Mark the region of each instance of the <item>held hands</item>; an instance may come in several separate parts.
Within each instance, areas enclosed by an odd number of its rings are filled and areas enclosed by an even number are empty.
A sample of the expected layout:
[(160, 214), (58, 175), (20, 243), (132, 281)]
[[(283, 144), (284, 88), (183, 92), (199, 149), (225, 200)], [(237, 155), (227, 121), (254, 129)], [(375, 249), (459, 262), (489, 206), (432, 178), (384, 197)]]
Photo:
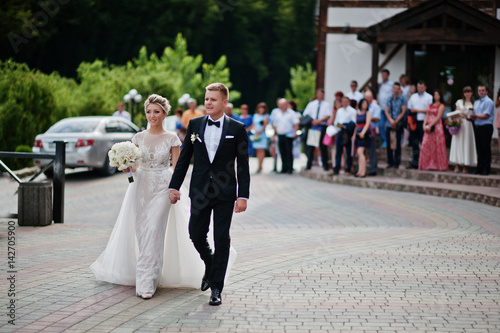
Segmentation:
[(246, 210), (247, 206), (247, 200), (243, 199), (237, 199), (236, 202), (234, 210), (235, 214), (236, 213), (244, 212)]
[(176, 204), (177, 201), (180, 200), (181, 196), (180, 192), (178, 190), (172, 189), (170, 191), (169, 198), (171, 202), (171, 204)]

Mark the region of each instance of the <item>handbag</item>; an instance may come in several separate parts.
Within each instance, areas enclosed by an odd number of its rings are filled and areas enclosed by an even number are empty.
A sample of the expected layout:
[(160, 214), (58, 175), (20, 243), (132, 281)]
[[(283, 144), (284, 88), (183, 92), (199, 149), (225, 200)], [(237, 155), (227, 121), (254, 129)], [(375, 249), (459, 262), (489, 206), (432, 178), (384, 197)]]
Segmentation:
[(333, 142), (333, 137), (328, 135), (329, 134), (325, 134), (325, 135), (322, 142), (324, 144), (322, 145), (328, 146), (332, 146)]
[(259, 134), (254, 134), (250, 136), (250, 141), (254, 142), (259, 141), (262, 139), (261, 135)]
[(309, 129), (307, 138), (306, 145), (314, 147), (318, 147), (321, 135), (321, 131), (319, 130), (313, 129)]
[(411, 131), (415, 131), (417, 127), (417, 125), (416, 116), (412, 115), (411, 115), (408, 116), (408, 120), (409, 130)]
[(307, 115), (306, 115), (300, 120), (299, 125), (301, 127), (307, 127), (307, 128), (311, 127), (313, 119), (311, 116)]

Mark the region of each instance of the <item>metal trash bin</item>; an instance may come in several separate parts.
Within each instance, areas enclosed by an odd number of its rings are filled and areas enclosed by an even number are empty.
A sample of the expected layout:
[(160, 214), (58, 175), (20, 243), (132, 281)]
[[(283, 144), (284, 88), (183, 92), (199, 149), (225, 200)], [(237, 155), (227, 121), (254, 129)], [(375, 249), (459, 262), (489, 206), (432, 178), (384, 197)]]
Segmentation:
[(18, 197), (18, 226), (43, 226), (50, 225), (53, 217), (52, 206), (52, 184), (49, 182), (23, 182), (19, 184)]

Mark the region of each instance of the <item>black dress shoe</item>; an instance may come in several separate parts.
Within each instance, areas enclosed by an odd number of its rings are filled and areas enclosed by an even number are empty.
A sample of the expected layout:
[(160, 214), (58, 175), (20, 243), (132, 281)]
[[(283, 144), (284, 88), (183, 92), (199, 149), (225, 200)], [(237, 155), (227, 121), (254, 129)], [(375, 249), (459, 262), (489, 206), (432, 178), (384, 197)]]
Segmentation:
[(202, 280), (201, 287), (201, 291), (205, 291), (208, 290), (209, 286), (209, 281), (207, 277), (206, 279), (205, 275)]
[(372, 172), (368, 173), (368, 176), (376, 176), (377, 174), (377, 172)]
[(418, 167), (411, 164), (407, 166), (406, 169), (409, 170), (414, 169), (418, 169)]
[(216, 306), (220, 305), (222, 303), (221, 300), (221, 293), (219, 289), (215, 288), (211, 290), (212, 291), (209, 303), (209, 305)]

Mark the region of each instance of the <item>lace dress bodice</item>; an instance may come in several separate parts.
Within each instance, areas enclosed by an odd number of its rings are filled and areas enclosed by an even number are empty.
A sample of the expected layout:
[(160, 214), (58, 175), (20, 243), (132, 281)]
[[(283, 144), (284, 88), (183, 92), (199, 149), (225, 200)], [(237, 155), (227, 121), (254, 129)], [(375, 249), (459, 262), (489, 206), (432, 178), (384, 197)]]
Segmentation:
[(140, 167), (144, 169), (162, 169), (169, 168), (170, 164), (170, 155), (171, 147), (180, 146), (181, 142), (175, 133), (168, 132), (158, 135), (151, 134), (147, 131), (144, 131), (137, 134), (133, 137), (132, 142), (137, 145), (141, 151), (142, 159)]

